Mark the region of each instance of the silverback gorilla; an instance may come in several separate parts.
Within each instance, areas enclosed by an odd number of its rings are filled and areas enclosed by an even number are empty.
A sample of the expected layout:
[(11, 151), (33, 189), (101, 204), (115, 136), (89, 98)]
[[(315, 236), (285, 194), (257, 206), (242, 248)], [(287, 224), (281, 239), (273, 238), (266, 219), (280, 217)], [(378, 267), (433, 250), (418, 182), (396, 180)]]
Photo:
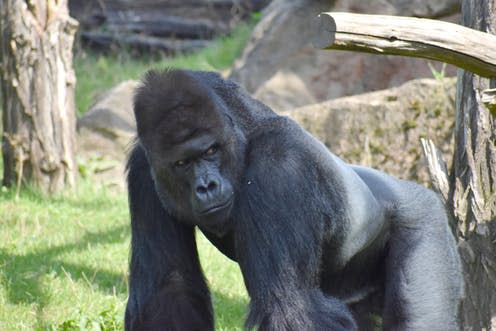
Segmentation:
[(177, 70), (148, 71), (136, 93), (134, 105), (138, 136), (128, 160), (128, 185), (132, 232), (129, 290), (125, 321), (126, 330), (214, 330), (211, 298), (199, 262), (193, 229), (197, 226), (221, 252), (239, 263), (251, 301), (246, 323), (246, 329), (273, 330), (371, 330), (381, 326), (385, 330), (457, 330), (457, 308), (463, 293), (459, 258), (443, 205), (433, 192), (414, 183), (394, 178), (373, 169), (348, 164), (329, 152), (324, 145), (290, 119), (278, 115), (263, 104), (253, 99), (237, 84), (214, 73)]

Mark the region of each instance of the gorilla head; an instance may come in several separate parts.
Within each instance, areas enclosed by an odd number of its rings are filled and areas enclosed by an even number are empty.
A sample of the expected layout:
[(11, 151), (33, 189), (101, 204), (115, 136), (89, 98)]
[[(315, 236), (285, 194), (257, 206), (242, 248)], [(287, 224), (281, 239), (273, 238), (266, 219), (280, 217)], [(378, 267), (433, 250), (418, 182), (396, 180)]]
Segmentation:
[(192, 222), (214, 232), (227, 231), (226, 223), (234, 203), (235, 189), (243, 171), (245, 140), (240, 130), (235, 127), (234, 123), (227, 113), (225, 104), (208, 86), (204, 86), (186, 71), (169, 70), (165, 72), (152, 71), (147, 74), (135, 96), (135, 114), (137, 121), (138, 136), (147, 154), (151, 166), (156, 187), (166, 208), (179, 219)]

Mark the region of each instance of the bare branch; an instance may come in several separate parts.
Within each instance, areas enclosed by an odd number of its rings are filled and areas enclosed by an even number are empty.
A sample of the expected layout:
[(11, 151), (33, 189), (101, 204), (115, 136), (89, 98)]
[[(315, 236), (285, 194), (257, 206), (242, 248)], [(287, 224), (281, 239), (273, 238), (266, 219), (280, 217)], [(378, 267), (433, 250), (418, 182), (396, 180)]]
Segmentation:
[(323, 49), (345, 50), (387, 55), (398, 55), (425, 58), (449, 63), (484, 77), (496, 77), (496, 36), (461, 26), (457, 24), (435, 20), (407, 17), (345, 13), (330, 12), (320, 14), (314, 21), (316, 32), (313, 42), (315, 47)]

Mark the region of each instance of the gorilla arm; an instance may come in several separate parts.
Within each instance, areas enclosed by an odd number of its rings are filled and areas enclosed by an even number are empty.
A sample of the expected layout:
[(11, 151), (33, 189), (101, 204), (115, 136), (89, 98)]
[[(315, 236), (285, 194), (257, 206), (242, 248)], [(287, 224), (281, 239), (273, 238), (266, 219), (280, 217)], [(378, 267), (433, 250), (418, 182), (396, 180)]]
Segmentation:
[[(319, 289), (323, 242), (329, 240), (335, 240), (336, 246), (341, 247), (347, 220), (345, 207), (338, 193), (340, 184), (337, 180), (334, 186), (320, 184), (324, 179), (331, 185), (333, 180), (319, 177), (322, 173), (321, 160), (316, 159), (321, 150), (314, 140), (292, 122), (286, 119), (279, 119), (260, 127), (260, 136), (251, 139), (248, 155), (248, 167), (241, 189), (242, 197), (237, 206), (235, 218), (236, 248), (237, 256), (251, 300), (250, 311), (247, 321), (247, 328), (258, 326), (262, 330), (356, 330), (355, 323), (346, 305), (335, 298), (326, 295)], [(330, 154), (326, 154), (327, 162), (331, 163)]]
[(129, 202), (131, 214), (132, 240), (129, 282), (130, 293), (126, 309), (125, 330), (162, 330), (166, 327), (175, 330), (213, 330), (213, 319), (210, 295), (204, 279), (198, 259), (193, 227), (176, 222), (163, 207), (155, 190), (149, 166), (141, 146), (137, 144), (132, 151), (128, 163)]

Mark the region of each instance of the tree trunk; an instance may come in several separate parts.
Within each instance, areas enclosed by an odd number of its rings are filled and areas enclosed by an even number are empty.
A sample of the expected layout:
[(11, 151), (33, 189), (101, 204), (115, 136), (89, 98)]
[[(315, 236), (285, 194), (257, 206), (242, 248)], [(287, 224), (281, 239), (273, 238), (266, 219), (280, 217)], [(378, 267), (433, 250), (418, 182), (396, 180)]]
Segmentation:
[[(496, 330), (496, 121), (481, 101), (483, 91), (496, 85), (496, 81), (482, 78), (469, 72), (460, 70), (458, 74), (457, 97), (456, 104), (457, 112), (455, 134), (455, 154), (450, 189), (450, 199), (456, 220), (466, 283), (466, 298), (463, 303), (461, 314), (463, 330)], [(471, 28), (494, 34), (496, 30), (496, 0), (462, 0), (462, 24)]]
[(75, 76), (72, 66), (72, 48), (77, 22), (68, 15), (67, 0), (2, 0), (0, 6), (0, 56), (2, 67), (3, 123), (2, 151), (4, 160), (4, 185), (8, 186), (26, 179), (44, 191), (51, 193), (58, 192), (66, 186), (74, 188), (77, 171), (75, 159), (75, 109), (74, 98)]

